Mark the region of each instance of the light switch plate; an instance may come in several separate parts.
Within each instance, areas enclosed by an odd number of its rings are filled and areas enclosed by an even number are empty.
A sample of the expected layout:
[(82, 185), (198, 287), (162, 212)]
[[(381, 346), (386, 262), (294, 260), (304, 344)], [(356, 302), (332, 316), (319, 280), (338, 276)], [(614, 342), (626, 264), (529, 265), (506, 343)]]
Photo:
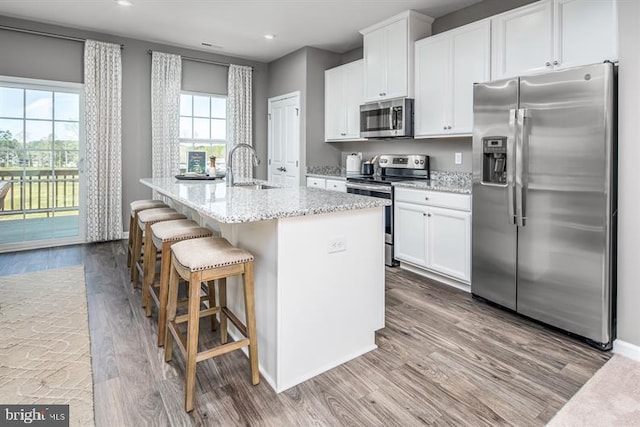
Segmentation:
[(456, 152), (454, 157), (454, 161), (456, 165), (461, 165), (462, 163), (462, 153), (460, 152)]

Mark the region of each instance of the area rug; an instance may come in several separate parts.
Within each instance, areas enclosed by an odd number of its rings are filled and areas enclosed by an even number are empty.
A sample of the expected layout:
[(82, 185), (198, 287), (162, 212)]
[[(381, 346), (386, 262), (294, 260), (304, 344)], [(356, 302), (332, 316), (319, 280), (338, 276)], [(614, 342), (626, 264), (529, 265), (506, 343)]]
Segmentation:
[(554, 417), (547, 426), (551, 427), (622, 426), (626, 427), (640, 426), (640, 362), (615, 354), (569, 401)]
[(86, 293), (83, 266), (69, 267), (26, 274), (0, 277), (0, 404), (69, 404), (70, 426), (94, 426), (93, 391)]

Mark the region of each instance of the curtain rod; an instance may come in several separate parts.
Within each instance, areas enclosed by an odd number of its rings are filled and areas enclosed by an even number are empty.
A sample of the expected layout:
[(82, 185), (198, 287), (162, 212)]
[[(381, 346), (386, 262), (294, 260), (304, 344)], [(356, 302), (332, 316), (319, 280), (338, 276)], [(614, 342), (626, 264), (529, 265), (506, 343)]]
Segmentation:
[[(196, 62), (198, 62), (210, 64), (228, 67), (231, 65), (228, 63), (220, 62), (216, 61), (197, 58), (184, 56), (180, 55), (182, 60), (186, 60)], [(153, 50), (148, 50), (148, 53), (151, 54), (153, 53)], [(254, 67), (250, 66), (251, 69), (254, 70)]]
[[(42, 36), (61, 39), (79, 42), (84, 42), (88, 39), (82, 38), (69, 36), (58, 34), (32, 30), (25, 29), (14, 27), (0, 25), (0, 30), (5, 30), (24, 33)], [(124, 50), (124, 45), (120, 43), (120, 48)]]

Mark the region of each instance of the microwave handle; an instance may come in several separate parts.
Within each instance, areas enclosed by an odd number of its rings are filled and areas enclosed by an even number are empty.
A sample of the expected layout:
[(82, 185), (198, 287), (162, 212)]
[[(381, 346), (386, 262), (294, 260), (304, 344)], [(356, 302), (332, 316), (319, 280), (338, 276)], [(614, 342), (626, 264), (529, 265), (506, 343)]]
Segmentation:
[(398, 115), (400, 108), (394, 107), (392, 107), (392, 119), (390, 129), (391, 130), (397, 129), (398, 123)]

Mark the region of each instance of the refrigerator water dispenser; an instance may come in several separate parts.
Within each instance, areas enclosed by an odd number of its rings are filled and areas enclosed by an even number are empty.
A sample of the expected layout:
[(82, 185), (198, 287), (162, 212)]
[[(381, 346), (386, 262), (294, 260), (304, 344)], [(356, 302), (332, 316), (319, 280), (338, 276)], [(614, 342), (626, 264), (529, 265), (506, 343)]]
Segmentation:
[(507, 137), (482, 137), (483, 151), (483, 175), (482, 182), (489, 184), (506, 184), (507, 180), (507, 148)]

